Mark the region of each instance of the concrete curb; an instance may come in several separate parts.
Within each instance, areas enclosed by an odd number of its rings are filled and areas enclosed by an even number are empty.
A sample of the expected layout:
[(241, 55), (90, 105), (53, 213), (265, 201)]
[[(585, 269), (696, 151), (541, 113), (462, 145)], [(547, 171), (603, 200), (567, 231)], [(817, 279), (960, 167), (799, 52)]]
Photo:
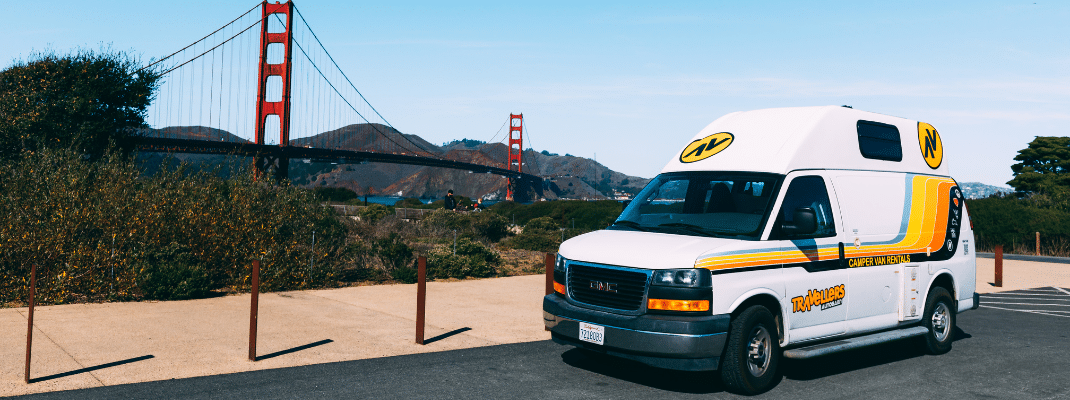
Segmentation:
[[(1070, 258), (1062, 257), (1044, 256), (1026, 255), (1010, 254), (1004, 253), (1003, 258), (1007, 260), (1013, 260), (1050, 263), (1063, 264), (1070, 264)], [(994, 253), (986, 253), (978, 252), (976, 254), (978, 258), (985, 258), (994, 259)]]

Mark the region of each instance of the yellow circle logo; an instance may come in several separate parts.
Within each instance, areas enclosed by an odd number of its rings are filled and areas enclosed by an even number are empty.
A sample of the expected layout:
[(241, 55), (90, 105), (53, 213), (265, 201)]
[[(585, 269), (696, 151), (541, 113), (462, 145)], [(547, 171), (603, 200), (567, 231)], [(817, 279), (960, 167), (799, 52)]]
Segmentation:
[(716, 154), (727, 148), (733, 142), (734, 137), (731, 133), (725, 132), (722, 132), (713, 134), (701, 139), (696, 140), (687, 145), (680, 156), (681, 163), (690, 163), (700, 161)]
[(943, 152), (943, 146), (939, 135), (937, 131), (932, 125), (922, 122), (918, 122), (918, 135), (921, 152), (925, 161), (930, 168), (934, 169), (938, 168), (942, 164)]

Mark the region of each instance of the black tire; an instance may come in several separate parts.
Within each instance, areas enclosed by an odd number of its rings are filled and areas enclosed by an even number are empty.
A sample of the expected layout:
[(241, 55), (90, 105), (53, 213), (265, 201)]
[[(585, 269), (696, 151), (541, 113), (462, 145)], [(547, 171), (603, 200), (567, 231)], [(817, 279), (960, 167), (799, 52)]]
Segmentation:
[(927, 297), (925, 312), (922, 318), (922, 324), (930, 330), (924, 337), (925, 349), (930, 354), (937, 355), (949, 352), (952, 348), (956, 319), (955, 304), (949, 292), (944, 287), (933, 287)]
[[(777, 370), (780, 354), (778, 330), (773, 314), (765, 307), (756, 305), (748, 308), (731, 322), (720, 370), (722, 382), (728, 391), (739, 394), (750, 395), (762, 393), (774, 387), (778, 382)], [(755, 355), (750, 354), (753, 346)]]

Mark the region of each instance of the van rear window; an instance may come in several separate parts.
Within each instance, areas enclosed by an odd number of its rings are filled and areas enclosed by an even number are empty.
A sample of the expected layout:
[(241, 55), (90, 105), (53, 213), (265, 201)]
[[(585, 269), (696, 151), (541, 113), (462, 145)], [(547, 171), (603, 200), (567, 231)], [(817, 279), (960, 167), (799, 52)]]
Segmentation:
[(899, 131), (896, 126), (877, 122), (859, 120), (856, 124), (860, 151), (865, 158), (893, 161), (902, 161), (902, 149)]

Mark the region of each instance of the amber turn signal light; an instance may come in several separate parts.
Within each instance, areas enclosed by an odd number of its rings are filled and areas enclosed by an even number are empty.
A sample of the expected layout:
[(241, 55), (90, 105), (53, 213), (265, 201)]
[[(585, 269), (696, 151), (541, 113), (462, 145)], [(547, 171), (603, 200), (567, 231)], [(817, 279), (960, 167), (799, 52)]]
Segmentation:
[(681, 311), (696, 312), (702, 312), (710, 310), (710, 304), (709, 300), (681, 300), (659, 299), (649, 299), (647, 308), (651, 310)]
[(566, 295), (565, 289), (564, 285), (555, 281), (553, 285), (555, 292), (560, 293), (558, 294)]

